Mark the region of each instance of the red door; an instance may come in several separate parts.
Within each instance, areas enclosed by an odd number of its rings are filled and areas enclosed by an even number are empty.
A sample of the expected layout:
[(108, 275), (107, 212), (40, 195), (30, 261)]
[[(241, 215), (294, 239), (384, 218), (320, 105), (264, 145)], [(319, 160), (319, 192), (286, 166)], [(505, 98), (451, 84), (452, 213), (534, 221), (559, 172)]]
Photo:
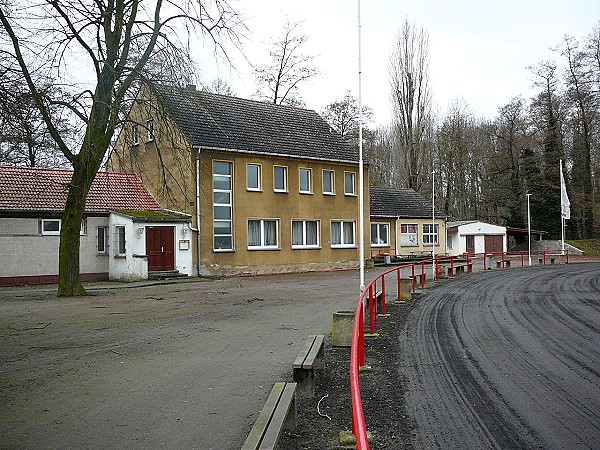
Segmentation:
[(174, 227), (146, 227), (146, 252), (148, 259), (148, 272), (174, 270)]

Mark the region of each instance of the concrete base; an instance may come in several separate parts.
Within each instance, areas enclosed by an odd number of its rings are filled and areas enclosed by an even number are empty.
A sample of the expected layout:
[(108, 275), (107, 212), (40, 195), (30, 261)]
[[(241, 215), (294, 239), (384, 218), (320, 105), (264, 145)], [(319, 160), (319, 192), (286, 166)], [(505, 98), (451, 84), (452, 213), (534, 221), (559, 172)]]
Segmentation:
[(354, 311), (339, 311), (333, 313), (332, 330), (332, 345), (338, 347), (350, 347), (352, 343), (352, 335), (354, 324)]

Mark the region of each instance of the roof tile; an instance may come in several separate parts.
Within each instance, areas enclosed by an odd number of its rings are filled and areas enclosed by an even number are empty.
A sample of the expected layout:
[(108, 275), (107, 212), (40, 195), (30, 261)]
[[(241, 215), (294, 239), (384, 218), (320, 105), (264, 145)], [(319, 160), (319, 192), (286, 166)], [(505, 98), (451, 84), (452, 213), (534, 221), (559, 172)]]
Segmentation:
[[(0, 211), (12, 211), (16, 212), (31, 211), (63, 211), (66, 200), (68, 188), (73, 172), (69, 170), (27, 168), (19, 167), (0, 167)], [(160, 206), (143, 185), (137, 175), (132, 173), (98, 172), (87, 195), (85, 212), (106, 212), (112, 209), (148, 210), (161, 210)]]
[[(432, 218), (432, 204), (426, 200), (419, 194), (411, 189), (404, 189), (382, 188), (370, 187), (370, 211), (372, 216), (385, 217), (420, 218)], [(436, 210), (435, 216), (439, 218), (447, 217), (443, 212)]]

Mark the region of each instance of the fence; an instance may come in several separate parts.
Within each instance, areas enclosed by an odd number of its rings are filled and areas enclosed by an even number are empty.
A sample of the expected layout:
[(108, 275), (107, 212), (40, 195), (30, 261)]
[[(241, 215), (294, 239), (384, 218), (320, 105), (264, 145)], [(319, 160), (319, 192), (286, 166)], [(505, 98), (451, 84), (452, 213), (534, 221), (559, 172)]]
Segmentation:
[(365, 336), (365, 309), (369, 310), (369, 331), (372, 335), (377, 327), (379, 303), (382, 314), (386, 314), (386, 277), (395, 272), (397, 287), (397, 294), (400, 300), (401, 290), (402, 271), (410, 273), (411, 285), (411, 291), (415, 293), (417, 282), (417, 275), (419, 275), (421, 287), (425, 286), (426, 275), (429, 271), (437, 282), (443, 276), (453, 277), (457, 270), (468, 273), (475, 272), (479, 264), (484, 271), (492, 268), (493, 262), (496, 257), (496, 266), (503, 269), (510, 267), (511, 261), (521, 261), (521, 267), (533, 265), (530, 261), (530, 256), (538, 259), (538, 265), (546, 265), (549, 259), (552, 265), (557, 259), (564, 259), (564, 263), (569, 263), (569, 254), (567, 249), (565, 253), (553, 251), (543, 250), (544, 251), (490, 252), (482, 254), (467, 254), (455, 256), (444, 256), (406, 264), (393, 267), (379, 274), (366, 285), (360, 296), (356, 307), (352, 338), (350, 362), (350, 380), (352, 411), (352, 432), (356, 438), (356, 450), (368, 450), (369, 446), (360, 390), (360, 367), (365, 366), (365, 350), (364, 346)]

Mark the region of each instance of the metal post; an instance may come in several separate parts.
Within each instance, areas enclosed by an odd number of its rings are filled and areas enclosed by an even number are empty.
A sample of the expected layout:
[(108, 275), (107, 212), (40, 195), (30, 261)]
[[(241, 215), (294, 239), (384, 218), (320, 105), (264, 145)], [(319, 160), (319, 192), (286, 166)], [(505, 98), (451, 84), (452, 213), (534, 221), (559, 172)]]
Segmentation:
[(528, 262), (530, 268), (532, 264), (531, 259), (531, 224), (530, 203), (530, 196), (533, 194), (528, 193), (527, 195), (526, 193), (527, 201), (528, 225)]
[(381, 296), (381, 312), (382, 314), (386, 314), (386, 296), (385, 279), (385, 275), (382, 275), (381, 282), (381, 287), (382, 291)]

